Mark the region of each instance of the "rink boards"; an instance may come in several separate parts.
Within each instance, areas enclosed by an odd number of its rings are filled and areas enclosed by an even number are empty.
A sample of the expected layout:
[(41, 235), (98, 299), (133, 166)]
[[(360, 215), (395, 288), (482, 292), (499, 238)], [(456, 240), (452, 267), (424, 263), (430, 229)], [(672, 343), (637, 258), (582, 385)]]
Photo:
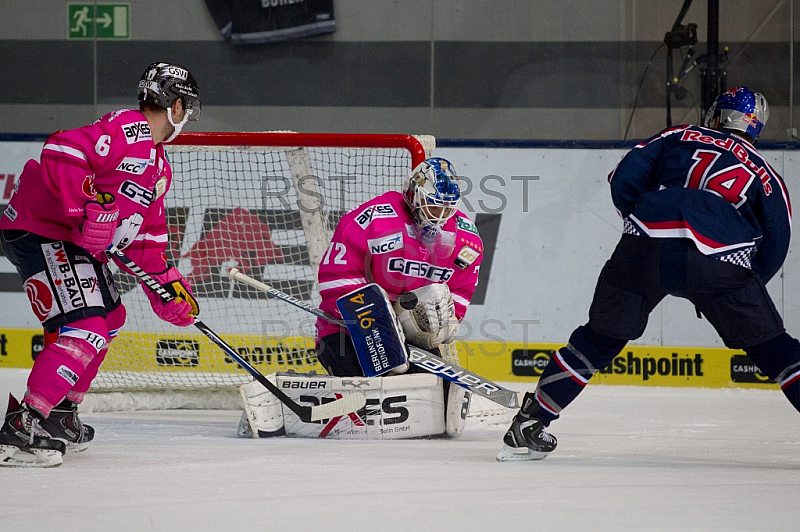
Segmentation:
[[(721, 348), (628, 345), (607, 368), (601, 369), (591, 382), (596, 384), (712, 388), (755, 388), (774, 389), (778, 386), (762, 374), (743, 352)], [(471, 341), (458, 343), (459, 358), (462, 366), (489, 379), (501, 382), (535, 382), (555, 352), (562, 346), (558, 344), (524, 344), (520, 342), (498, 342)], [(233, 374), (242, 373), (236, 364), (202, 335), (178, 333), (136, 333), (135, 338), (141, 354), (153, 362), (148, 369), (166, 372), (200, 372), (219, 371), (220, 366)], [(249, 335), (221, 335), (250, 363), (264, 373), (277, 369), (290, 369), (300, 372), (324, 372), (313, 352), (313, 340), (309, 338), (282, 339)], [(0, 328), (0, 368), (29, 368), (42, 346), (42, 331), (34, 329)], [(130, 333), (123, 332), (116, 341), (121, 344), (132, 341)]]

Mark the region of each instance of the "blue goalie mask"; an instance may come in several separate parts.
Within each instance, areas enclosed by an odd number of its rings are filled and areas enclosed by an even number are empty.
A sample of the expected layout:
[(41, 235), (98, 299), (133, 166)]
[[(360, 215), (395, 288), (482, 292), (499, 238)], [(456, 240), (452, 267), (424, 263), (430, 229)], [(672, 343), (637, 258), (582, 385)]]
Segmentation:
[(404, 199), (410, 210), (413, 218), (423, 231), (429, 234), (437, 233), (456, 212), (460, 201), (460, 186), (458, 178), (450, 162), (445, 159), (436, 157), (426, 159), (415, 168), (406, 180), (403, 190)]
[(755, 143), (768, 120), (769, 116), (769, 108), (765, 97), (761, 93), (756, 93), (745, 87), (736, 87), (719, 96), (715, 102), (707, 112), (704, 123), (705, 127), (713, 127), (714, 118), (719, 117), (720, 121), (717, 127), (721, 129), (735, 130), (746, 135)]

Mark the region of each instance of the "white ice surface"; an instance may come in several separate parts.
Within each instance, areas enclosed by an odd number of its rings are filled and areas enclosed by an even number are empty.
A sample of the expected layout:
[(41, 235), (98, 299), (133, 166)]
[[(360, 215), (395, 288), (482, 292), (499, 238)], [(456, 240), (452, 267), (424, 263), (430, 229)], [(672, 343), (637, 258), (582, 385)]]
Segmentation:
[[(235, 437), (239, 411), (177, 411), (85, 414), (82, 418), (97, 429), (96, 439), (85, 453), (65, 455), (63, 466), (52, 469), (0, 469), (0, 530), (105, 531), (301, 531), (444, 530), (531, 531), (800, 531), (800, 416), (778, 391), (679, 389), (602, 386), (590, 386), (551, 428), (560, 445), (550, 457), (540, 462), (496, 463), (504, 428), (469, 426), (459, 440), (369, 441), (325, 441), (285, 438), (250, 440)], [(9, 390), (21, 396), (27, 371), (0, 370), (1, 407)]]

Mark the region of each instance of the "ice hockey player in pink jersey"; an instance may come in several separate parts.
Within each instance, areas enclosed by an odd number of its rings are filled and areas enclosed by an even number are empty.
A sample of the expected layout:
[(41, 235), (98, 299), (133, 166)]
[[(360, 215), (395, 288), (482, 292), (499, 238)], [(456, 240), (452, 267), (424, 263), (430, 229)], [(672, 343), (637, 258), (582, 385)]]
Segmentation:
[(43, 467), (60, 466), (65, 450), (85, 450), (95, 431), (81, 422), (76, 411), (114, 339), (124, 323), (126, 314), (107, 264), (106, 248), (113, 243), (166, 287), (183, 295), (167, 304), (143, 285), (156, 315), (177, 326), (189, 326), (199, 309), (188, 284), (178, 270), (168, 265), (164, 253), (169, 243), (163, 198), (170, 187), (172, 175), (163, 144), (174, 139), (188, 120), (198, 120), (200, 109), (198, 84), (187, 69), (167, 62), (149, 64), (138, 84), (139, 110), (120, 110), (107, 114), (91, 125), (52, 134), (45, 142), (39, 161), (29, 160), (16, 185), (16, 189), (0, 219), (0, 238), (5, 254), (19, 272), (33, 310), (46, 332), (57, 335), (56, 342), (46, 345), (35, 360), (21, 404), (12, 396), (0, 436), (0, 465)]
[[(319, 268), (319, 288), (322, 300), (320, 308), (330, 314), (340, 317), (336, 304), (338, 298), (368, 283), (376, 283), (385, 290), (391, 302), (396, 302), (402, 294), (413, 293), (432, 311), (420, 320), (420, 312), (406, 311), (395, 305), (408, 342), (431, 350), (453, 341), (458, 329), (458, 322), (464, 317), (477, 284), (479, 269), (483, 254), (483, 245), (475, 225), (458, 207), (460, 199), (459, 181), (451, 164), (443, 158), (429, 158), (418, 165), (406, 180), (402, 192), (389, 191), (346, 213), (339, 222)], [(352, 344), (345, 330), (320, 318), (317, 322), (317, 352), (320, 362), (330, 374), (338, 376), (356, 376), (363, 375)], [(441, 326), (430, 327), (437, 319)]]

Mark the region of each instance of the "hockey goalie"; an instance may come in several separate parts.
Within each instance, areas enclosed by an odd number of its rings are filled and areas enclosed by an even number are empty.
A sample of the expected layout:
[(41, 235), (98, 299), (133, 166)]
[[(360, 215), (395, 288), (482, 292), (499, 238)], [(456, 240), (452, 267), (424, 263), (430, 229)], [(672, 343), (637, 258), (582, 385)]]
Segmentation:
[(339, 223), (319, 267), (320, 309), (337, 320), (318, 319), (316, 349), (319, 360), (330, 375), (269, 375), (276, 386), (299, 401), (317, 403), (332, 400), (356, 389), (366, 394), (367, 406), (361, 412), (314, 424), (302, 423), (290, 412), (286, 412), (276, 398), (258, 383), (243, 385), (241, 391), (245, 409), (239, 434), (257, 437), (285, 435), (349, 438), (402, 438), (441, 435), (456, 436), (463, 430), (470, 403), (470, 392), (408, 364), (406, 343), (431, 351), (446, 360), (458, 364), (454, 341), (475, 289), (484, 247), (473, 222), (459, 209), (460, 183), (450, 162), (441, 158), (429, 158), (418, 165), (406, 179), (402, 192), (390, 191), (378, 196), (345, 214)]

